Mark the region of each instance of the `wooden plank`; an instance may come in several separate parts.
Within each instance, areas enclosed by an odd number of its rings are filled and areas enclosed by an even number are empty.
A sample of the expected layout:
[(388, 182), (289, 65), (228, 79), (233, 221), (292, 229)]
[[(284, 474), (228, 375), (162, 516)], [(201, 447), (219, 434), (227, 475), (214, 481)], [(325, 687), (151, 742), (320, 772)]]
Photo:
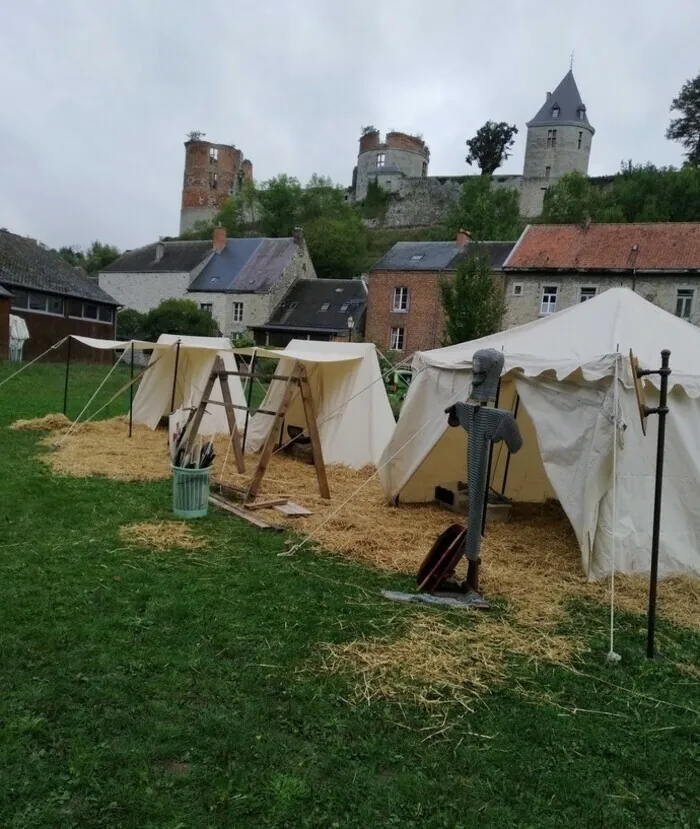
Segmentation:
[(209, 497), (209, 502), (214, 505), (246, 521), (250, 524), (262, 530), (284, 531), (285, 528), (279, 525), (272, 524), (247, 511), (228, 502), (224, 499), (211, 493)]
[(227, 497), (241, 500), (245, 498), (247, 492), (246, 488), (223, 483), (212, 477), (211, 484), (214, 487), (222, 494)]
[(314, 464), (320, 492), (322, 498), (327, 499), (331, 497), (322, 451), (320, 438), (310, 389), (305, 369), (301, 366), (299, 383), (301, 396), (307, 423), (307, 428), (311, 442)]
[[(225, 410), (230, 433), (230, 440), (233, 446), (236, 468), (239, 473), (245, 473), (245, 466), (243, 452), (240, 437), (235, 419), (233, 404), (227, 378), (222, 380), (222, 375), (219, 371), (219, 378), (223, 401), (225, 405)], [(223, 367), (223, 360), (217, 355), (217, 360)]]
[(268, 465), (272, 456), (280, 425), (286, 413), (297, 385), (302, 367), (298, 362), (287, 381), (281, 402), (274, 421), (271, 425), (260, 456), (258, 464), (248, 489), (247, 500), (254, 500), (258, 493)]
[(283, 497), (266, 500), (251, 502), (244, 504), (244, 508), (248, 510), (255, 510), (264, 509), (287, 504), (289, 499), (284, 497)]
[(288, 517), (300, 517), (312, 515), (312, 511), (290, 500), (288, 503), (274, 507), (279, 512)]

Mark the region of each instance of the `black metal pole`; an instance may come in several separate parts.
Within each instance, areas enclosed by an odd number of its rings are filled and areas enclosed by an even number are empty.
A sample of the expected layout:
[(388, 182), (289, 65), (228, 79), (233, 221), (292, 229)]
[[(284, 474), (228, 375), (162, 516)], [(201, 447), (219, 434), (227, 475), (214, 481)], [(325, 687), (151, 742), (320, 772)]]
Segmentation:
[[(494, 444), (491, 441), (489, 448), (489, 452), (485, 488), (483, 509), (481, 527), (481, 535), (484, 536), (486, 523), (490, 485), (491, 471), (492, 467), (493, 449)], [(499, 379), (495, 397), (494, 408), (498, 408), (500, 395), (501, 384), (500, 377)]]
[(71, 344), (72, 338), (68, 335), (67, 342), (67, 352), (66, 363), (65, 378), (64, 391), (63, 414), (66, 415), (67, 411), (68, 392), (70, 359), (71, 355)]
[[(505, 492), (509, 470), (509, 466), (511, 457), (511, 453), (509, 449), (507, 452), (501, 493), (505, 498)], [(520, 398), (516, 391), (516, 396), (514, 410), (514, 419), (517, 423), (517, 418), (519, 410)]]
[(133, 391), (134, 369), (134, 345), (132, 341), (131, 351), (130, 374), (130, 379), (131, 381), (130, 388), (129, 427), (129, 437), (132, 438), (133, 414)]
[(647, 658), (653, 658), (655, 654), (654, 640), (655, 632), (657, 589), (660, 524), (663, 476), (665, 433), (666, 417), (668, 413), (667, 401), (668, 379), (671, 372), (669, 366), (670, 350), (665, 349), (661, 353), (661, 358), (659, 404), (658, 408), (649, 411), (658, 415), (657, 447), (653, 517), (648, 614), (647, 645)]
[(243, 451), (245, 452), (247, 434), (248, 430), (253, 385), (254, 381), (254, 375), (253, 375), (256, 359), (257, 351), (255, 350), (251, 358), (249, 365), (249, 376), (248, 387), (246, 391), (247, 397), (246, 402), (247, 408), (245, 418), (243, 440)]
[(172, 414), (174, 410), (175, 399), (176, 395), (176, 389), (178, 369), (179, 360), (180, 346), (181, 341), (178, 339), (176, 346), (176, 352), (172, 391), (170, 409), (170, 413)]

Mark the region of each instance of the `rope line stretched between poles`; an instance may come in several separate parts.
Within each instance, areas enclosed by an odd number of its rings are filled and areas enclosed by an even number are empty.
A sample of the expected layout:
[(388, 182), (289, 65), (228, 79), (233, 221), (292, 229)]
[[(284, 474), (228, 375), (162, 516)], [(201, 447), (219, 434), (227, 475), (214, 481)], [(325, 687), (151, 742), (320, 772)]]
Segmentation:
[(86, 404), (58, 445), (62, 445), (79, 423), (80, 419), (114, 371), (121, 362), (126, 352), (126, 348), (119, 357)]
[(67, 336), (51, 346), (38, 356), (31, 361), (25, 364), (12, 374), (0, 382), (0, 387), (1, 387), (10, 380), (17, 376), (32, 365), (38, 361), (50, 352), (58, 348), (70, 338)]

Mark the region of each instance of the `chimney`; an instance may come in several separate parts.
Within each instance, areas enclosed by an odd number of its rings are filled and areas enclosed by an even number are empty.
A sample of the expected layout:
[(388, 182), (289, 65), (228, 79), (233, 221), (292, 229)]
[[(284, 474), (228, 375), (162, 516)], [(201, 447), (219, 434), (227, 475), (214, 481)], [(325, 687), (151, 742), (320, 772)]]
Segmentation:
[(226, 230), (223, 226), (220, 225), (215, 227), (213, 233), (213, 248), (215, 252), (220, 253), (226, 248), (227, 241)]
[(155, 261), (157, 262), (161, 261), (164, 255), (165, 250), (164, 245), (162, 241), (158, 241), (156, 245), (155, 257)]
[(546, 94), (546, 101), (549, 101), (552, 95), (553, 94), (549, 91), (547, 91)]
[(304, 241), (303, 228), (297, 225), (294, 230), (294, 240), (296, 245), (301, 246)]
[(470, 233), (463, 229), (459, 229), (456, 236), (456, 244), (457, 248), (461, 250), (470, 242), (472, 238)]

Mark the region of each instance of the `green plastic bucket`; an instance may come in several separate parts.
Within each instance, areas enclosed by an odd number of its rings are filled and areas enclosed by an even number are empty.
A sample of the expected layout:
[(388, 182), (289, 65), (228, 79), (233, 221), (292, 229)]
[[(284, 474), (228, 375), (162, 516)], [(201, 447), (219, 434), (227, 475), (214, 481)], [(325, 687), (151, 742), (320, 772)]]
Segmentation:
[(173, 466), (173, 512), (175, 516), (185, 518), (195, 518), (207, 516), (211, 467), (200, 469), (188, 469)]

